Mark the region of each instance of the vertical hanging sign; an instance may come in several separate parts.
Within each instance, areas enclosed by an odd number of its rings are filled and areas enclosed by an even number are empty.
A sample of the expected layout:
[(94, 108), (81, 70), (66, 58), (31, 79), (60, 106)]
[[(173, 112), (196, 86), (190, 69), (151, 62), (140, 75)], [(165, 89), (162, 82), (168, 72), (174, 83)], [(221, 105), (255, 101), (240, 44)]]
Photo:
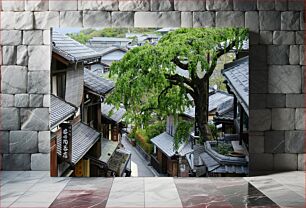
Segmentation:
[(68, 123), (63, 123), (60, 125), (62, 132), (62, 137), (61, 150), (61, 154), (64, 161), (71, 162), (72, 152), (72, 125)]

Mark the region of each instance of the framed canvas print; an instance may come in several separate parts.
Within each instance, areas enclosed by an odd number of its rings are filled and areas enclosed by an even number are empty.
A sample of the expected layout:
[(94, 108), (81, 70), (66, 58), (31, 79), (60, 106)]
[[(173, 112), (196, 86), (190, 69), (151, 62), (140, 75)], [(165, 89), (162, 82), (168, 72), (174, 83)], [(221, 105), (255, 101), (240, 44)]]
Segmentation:
[(51, 134), (51, 176), (104, 177), (128, 177), (132, 176), (151, 177), (155, 176), (164, 177), (248, 176), (248, 170), (249, 62), (248, 30), (243, 28), (102, 28), (79, 29), (65, 28), (52, 28), (51, 94), (50, 124)]

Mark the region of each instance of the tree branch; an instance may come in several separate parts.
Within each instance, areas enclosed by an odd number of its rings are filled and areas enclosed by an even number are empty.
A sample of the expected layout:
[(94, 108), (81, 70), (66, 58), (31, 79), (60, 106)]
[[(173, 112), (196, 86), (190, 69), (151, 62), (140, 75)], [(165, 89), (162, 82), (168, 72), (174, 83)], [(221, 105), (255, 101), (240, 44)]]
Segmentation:
[(157, 107), (149, 107), (141, 110), (141, 112), (152, 110), (155, 110), (159, 108), (160, 104), (160, 100), (163, 94), (167, 94), (169, 90), (173, 87), (173, 85), (171, 82), (170, 85), (163, 89), (158, 96), (158, 102)]
[(188, 63), (186, 64), (182, 63), (177, 56), (172, 60), (173, 62), (173, 63), (179, 67), (184, 70), (188, 70)]
[(173, 75), (165, 74), (166, 79), (169, 81), (176, 81), (182, 83), (186, 83), (184, 84), (188, 85), (192, 90), (194, 86), (193, 85), (192, 80), (189, 79), (185, 77), (181, 76), (177, 74)]
[(207, 73), (205, 76), (205, 78), (209, 78), (212, 74), (214, 70), (217, 65), (217, 60), (223, 55), (227, 53), (232, 50), (235, 45), (236, 44), (234, 44), (236, 40), (234, 40), (224, 49), (219, 50), (217, 54), (216, 53), (216, 57), (215, 55), (212, 60), (212, 64), (211, 64)]
[(189, 88), (184, 85), (184, 83), (176, 81), (177, 80), (167, 80), (174, 85), (180, 86), (181, 87), (185, 89), (188, 94), (190, 94), (194, 99), (195, 97), (194, 89), (193, 88)]

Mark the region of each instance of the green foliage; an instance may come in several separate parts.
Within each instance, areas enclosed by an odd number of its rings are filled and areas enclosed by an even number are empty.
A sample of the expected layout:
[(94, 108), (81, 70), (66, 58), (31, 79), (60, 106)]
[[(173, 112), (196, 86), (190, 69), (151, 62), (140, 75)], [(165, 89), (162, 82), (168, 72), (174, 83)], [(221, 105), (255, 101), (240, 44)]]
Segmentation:
[(98, 30), (94, 29), (87, 29), (83, 30), (78, 33), (74, 33), (68, 34), (70, 37), (79, 42), (83, 44), (84, 44), (90, 39), (93, 37), (116, 37), (120, 38), (125, 37), (125, 34), (129, 32), (134, 33), (140, 33), (144, 34), (149, 33), (155, 33), (156, 29), (150, 28), (106, 28)]
[(147, 126), (145, 130), (146, 130), (146, 135), (147, 135), (149, 139), (151, 139), (157, 136), (162, 133), (166, 130), (165, 126), (165, 122), (161, 121), (157, 121), (159, 122), (156, 122)]
[(178, 123), (174, 137), (174, 149), (176, 150), (178, 149), (180, 144), (184, 142), (188, 142), (189, 134), (193, 126), (193, 122), (192, 124), (191, 122), (182, 120), (183, 121), (179, 121)]
[(228, 155), (233, 150), (231, 144), (223, 143), (219, 143), (217, 147), (217, 152), (220, 154), (224, 155)]
[(219, 75), (219, 76), (212, 77), (209, 82), (210, 84), (210, 86), (212, 86), (216, 85), (218, 90), (225, 91), (227, 91), (226, 84), (224, 83), (224, 79), (223, 75)]
[(136, 142), (143, 150), (149, 154), (152, 154), (153, 152), (153, 144), (151, 144), (150, 139), (147, 134), (145, 130), (143, 129), (137, 129), (136, 134)]
[(133, 128), (131, 132), (129, 133), (128, 137), (130, 138), (134, 138), (135, 139), (136, 138), (136, 134), (137, 128)]
[[(248, 36), (248, 32), (246, 29), (230, 28), (194, 28), (192, 29), (182, 28), (164, 35), (155, 47), (146, 43), (144, 46), (134, 48), (126, 53), (121, 61), (112, 63), (110, 70), (110, 77), (116, 76), (117, 81), (114, 92), (108, 97), (107, 102), (115, 105), (119, 108), (120, 102), (124, 104), (127, 111), (126, 118), (137, 125), (143, 124), (146, 125), (154, 113), (161, 116), (174, 115), (181, 113), (192, 104), (188, 96), (192, 90), (185, 83), (186, 80), (194, 83), (197, 76), (196, 70), (199, 62), (201, 66), (201, 69), (205, 69), (208, 74), (212, 73), (215, 67), (217, 57), (220, 51), (224, 50), (228, 46), (241, 48), (243, 42)], [(177, 66), (173, 61), (178, 58), (180, 62), (188, 60), (188, 70), (191, 78), (186, 78), (175, 73)], [(208, 55), (211, 58), (207, 59)]]
[(218, 131), (217, 127), (213, 124), (208, 124), (208, 126), (211, 132), (213, 139), (216, 139), (218, 136)]
[(149, 154), (151, 154), (153, 151), (153, 145), (150, 140), (154, 137), (160, 134), (165, 131), (165, 122), (163, 121), (156, 121), (156, 122), (152, 124), (147, 126), (145, 129), (139, 128), (133, 128), (132, 132), (129, 135), (130, 138), (135, 138), (137, 144), (145, 151)]
[(149, 143), (150, 141), (150, 139), (147, 134), (145, 130), (145, 129), (138, 128), (136, 132), (136, 138), (137, 138), (141, 140), (146, 143)]
[(226, 86), (226, 85), (224, 82), (225, 79), (221, 72), (224, 68), (224, 64), (232, 62), (235, 58), (235, 54), (233, 53), (229, 53), (225, 54), (219, 58), (218, 63), (209, 81), (211, 87), (212, 86), (216, 85), (218, 89), (223, 91), (227, 91)]
[(68, 36), (69, 36), (73, 39), (82, 44), (84, 44), (91, 38), (90, 35), (88, 35), (82, 32), (78, 33), (80, 34), (71, 33), (73, 34), (68, 34)]

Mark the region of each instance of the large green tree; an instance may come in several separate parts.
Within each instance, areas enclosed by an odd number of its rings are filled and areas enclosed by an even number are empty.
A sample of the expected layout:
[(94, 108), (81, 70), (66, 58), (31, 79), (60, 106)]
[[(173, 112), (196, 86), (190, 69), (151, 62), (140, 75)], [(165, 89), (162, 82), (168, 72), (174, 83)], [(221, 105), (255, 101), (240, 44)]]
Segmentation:
[(238, 50), (242, 47), (243, 41), (247, 39), (248, 33), (247, 29), (231, 28), (206, 28), (190, 29), (182, 28), (169, 33), (161, 38), (157, 45), (153, 46), (148, 44), (128, 51), (121, 61), (113, 63), (110, 70), (110, 76), (116, 76), (116, 86), (113, 94), (109, 97), (108, 102), (118, 105), (123, 102), (127, 110), (127, 118), (137, 124), (146, 124), (153, 115), (158, 115), (165, 116), (170, 114), (175, 115), (181, 113), (192, 104), (192, 99), (195, 107), (195, 119), (202, 139), (206, 140), (209, 133), (208, 122), (208, 100), (209, 78), (212, 74), (217, 64), (217, 60), (224, 54), (234, 50)]

